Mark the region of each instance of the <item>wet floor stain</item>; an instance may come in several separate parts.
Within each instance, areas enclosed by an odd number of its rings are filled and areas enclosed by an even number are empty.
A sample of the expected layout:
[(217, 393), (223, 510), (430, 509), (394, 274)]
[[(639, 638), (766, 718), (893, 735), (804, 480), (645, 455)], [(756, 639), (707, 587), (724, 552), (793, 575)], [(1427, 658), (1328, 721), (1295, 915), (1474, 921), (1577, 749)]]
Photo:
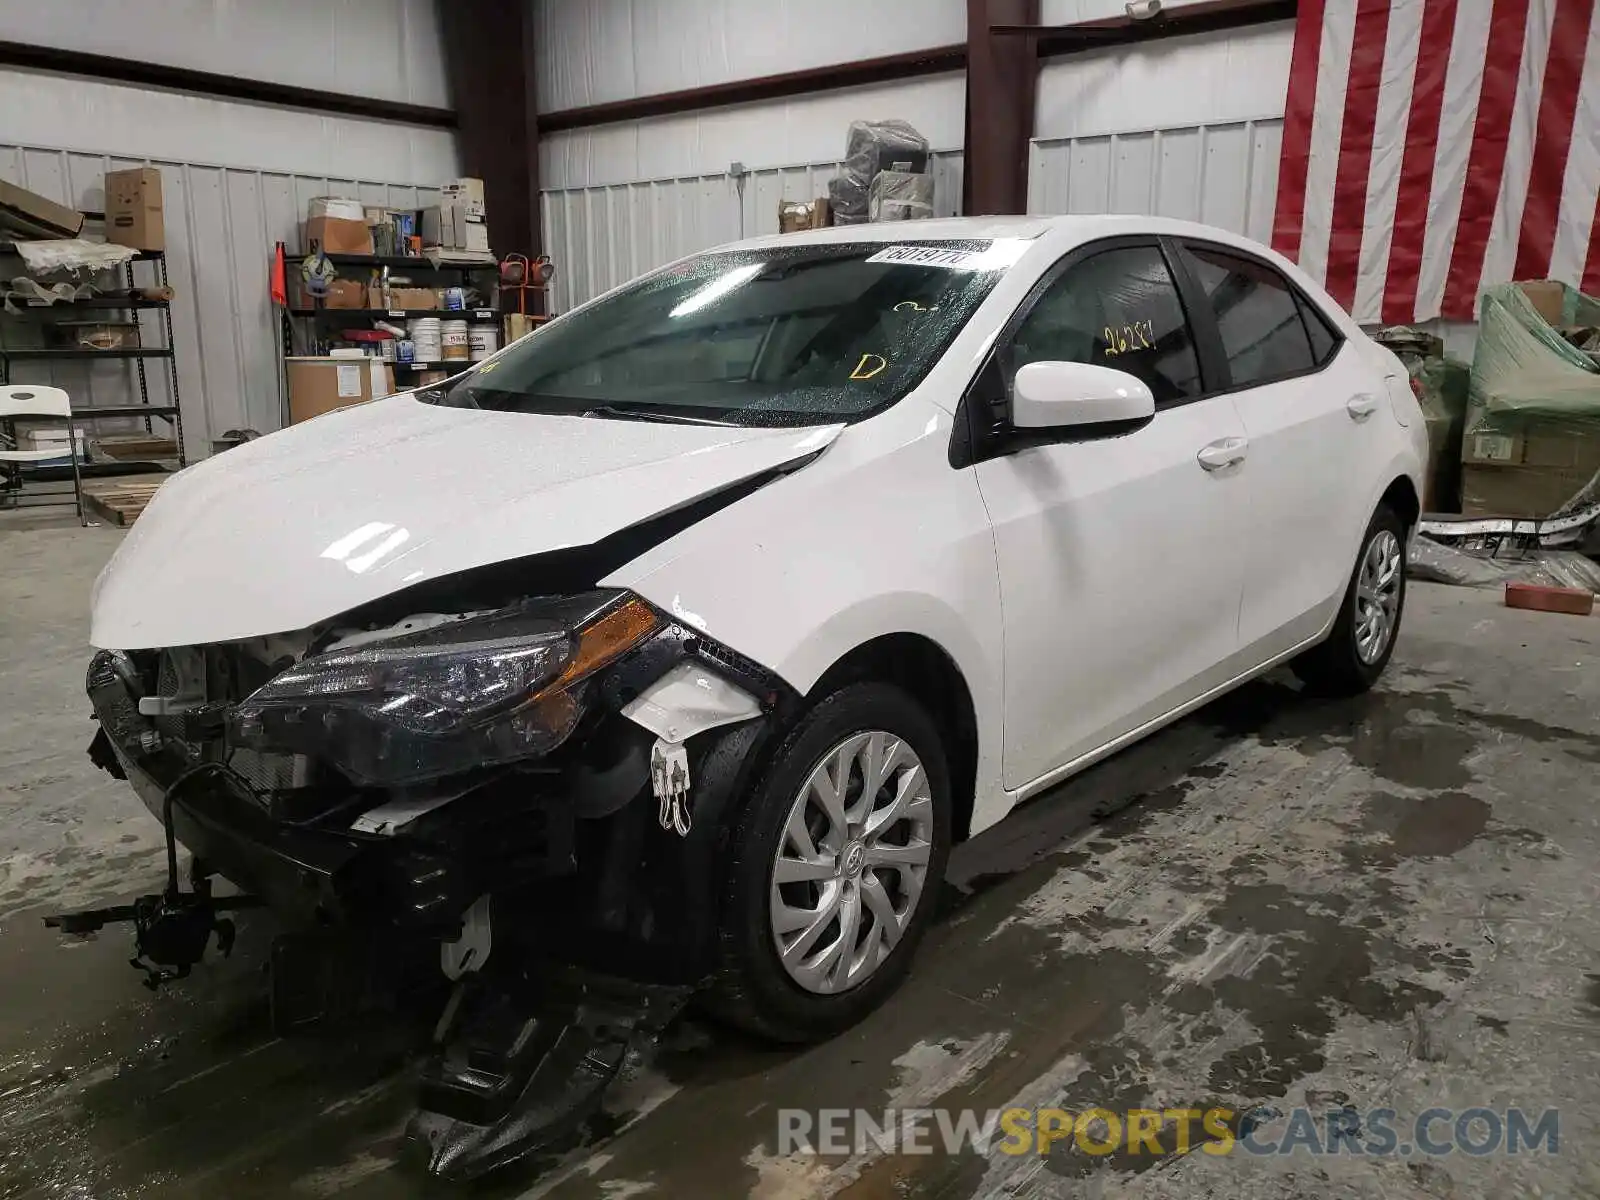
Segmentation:
[(1368, 797), (1362, 808), (1362, 828), (1381, 839), (1378, 844), (1359, 848), (1354, 860), (1374, 867), (1391, 866), (1403, 858), (1429, 858), (1450, 856), (1459, 853), (1484, 834), (1491, 818), (1490, 804), (1462, 791), (1443, 791), (1413, 799), (1381, 791)]

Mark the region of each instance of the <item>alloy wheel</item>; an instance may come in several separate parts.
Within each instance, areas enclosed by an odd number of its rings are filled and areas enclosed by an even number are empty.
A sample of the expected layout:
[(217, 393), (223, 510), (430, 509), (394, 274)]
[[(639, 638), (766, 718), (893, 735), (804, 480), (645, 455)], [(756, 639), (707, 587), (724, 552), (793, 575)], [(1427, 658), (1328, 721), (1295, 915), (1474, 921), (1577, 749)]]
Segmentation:
[(1395, 534), (1387, 529), (1380, 529), (1371, 539), (1363, 556), (1356, 589), (1355, 636), (1357, 653), (1363, 663), (1370, 665), (1381, 657), (1393, 636), (1398, 621), (1403, 569), (1401, 546)]
[(845, 738), (822, 755), (797, 794), (781, 832), (772, 867), (770, 887), (770, 920), (775, 949), (788, 976), (806, 991), (821, 994), (839, 993), (860, 984), (879, 968), (902, 938), (917, 908), (933, 847), (933, 801), (927, 772), (907, 741), (886, 731), (866, 731)]

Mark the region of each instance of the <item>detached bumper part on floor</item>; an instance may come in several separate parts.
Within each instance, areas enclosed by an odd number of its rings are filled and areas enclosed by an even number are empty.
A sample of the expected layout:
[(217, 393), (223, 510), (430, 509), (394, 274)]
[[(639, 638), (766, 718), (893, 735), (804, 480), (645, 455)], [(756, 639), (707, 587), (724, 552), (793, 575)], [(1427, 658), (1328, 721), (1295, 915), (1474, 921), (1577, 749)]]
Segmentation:
[(424, 1072), (418, 1110), (407, 1129), (410, 1152), (425, 1159), (428, 1172), (457, 1182), (474, 1178), (569, 1139), (600, 1107), (606, 1089), (619, 1075), (648, 1061), (661, 1032), (694, 994), (691, 987), (644, 985), (566, 969), (545, 977), (532, 996), (485, 988), (473, 980), (462, 985), (452, 1000), (440, 1036), (443, 1047)]

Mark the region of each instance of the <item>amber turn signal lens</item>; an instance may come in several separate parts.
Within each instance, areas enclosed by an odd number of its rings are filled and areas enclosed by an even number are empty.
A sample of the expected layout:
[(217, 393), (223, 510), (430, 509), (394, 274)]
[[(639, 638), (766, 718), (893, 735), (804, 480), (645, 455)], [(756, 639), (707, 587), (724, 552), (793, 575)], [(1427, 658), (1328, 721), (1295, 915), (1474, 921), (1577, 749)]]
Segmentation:
[(660, 626), (659, 618), (648, 605), (634, 596), (616, 607), (579, 633), (579, 645), (572, 658), (556, 678), (534, 695), (535, 700), (560, 691), (612, 662), (655, 632)]

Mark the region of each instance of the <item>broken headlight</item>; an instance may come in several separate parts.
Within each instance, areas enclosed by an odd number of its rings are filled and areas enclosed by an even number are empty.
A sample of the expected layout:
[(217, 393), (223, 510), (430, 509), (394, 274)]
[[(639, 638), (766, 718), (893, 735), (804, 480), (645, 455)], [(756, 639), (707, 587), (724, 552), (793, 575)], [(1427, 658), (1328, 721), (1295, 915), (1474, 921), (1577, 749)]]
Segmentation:
[(660, 620), (648, 605), (627, 593), (597, 592), (559, 600), (534, 603), (433, 628), (425, 632), (308, 657), (251, 694), (228, 714), (230, 745), (303, 754), (333, 764), (358, 783), (376, 786), (410, 783), (549, 753), (567, 739), (582, 713), (587, 678), (656, 631)]

